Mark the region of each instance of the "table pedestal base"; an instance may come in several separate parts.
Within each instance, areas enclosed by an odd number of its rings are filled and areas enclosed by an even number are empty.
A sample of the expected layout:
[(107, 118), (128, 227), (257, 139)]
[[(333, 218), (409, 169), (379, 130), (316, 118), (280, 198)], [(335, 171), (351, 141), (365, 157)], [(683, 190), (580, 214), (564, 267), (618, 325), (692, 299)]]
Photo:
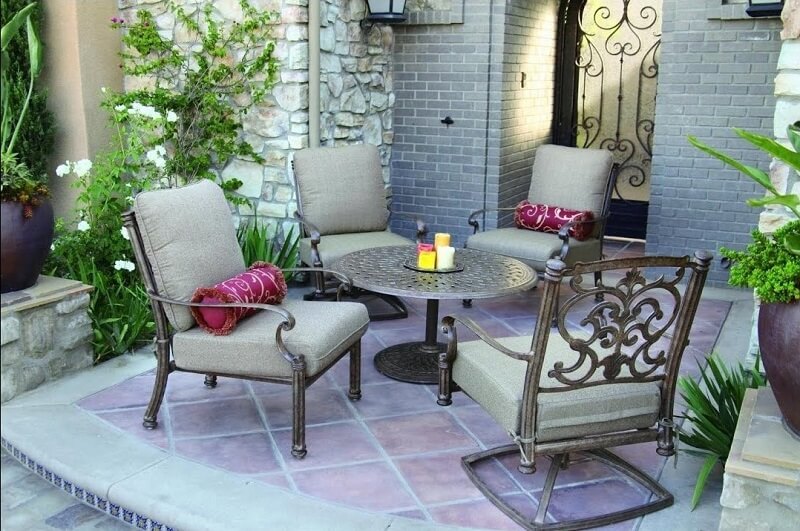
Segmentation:
[(409, 383), (434, 384), (438, 383), (438, 353), (446, 351), (446, 343), (429, 344), (425, 342), (409, 342), (391, 346), (378, 352), (374, 359), (376, 369), (381, 373), (390, 378)]

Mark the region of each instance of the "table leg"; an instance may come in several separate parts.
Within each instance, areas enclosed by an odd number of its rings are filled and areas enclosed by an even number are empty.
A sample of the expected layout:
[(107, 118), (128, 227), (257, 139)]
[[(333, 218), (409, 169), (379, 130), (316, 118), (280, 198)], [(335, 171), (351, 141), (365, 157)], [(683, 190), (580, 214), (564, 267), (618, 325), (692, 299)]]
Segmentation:
[(425, 338), (424, 342), (412, 342), (395, 345), (386, 348), (377, 353), (374, 360), (375, 366), (378, 371), (390, 378), (411, 383), (433, 384), (438, 382), (438, 354), (446, 350), (446, 344), (437, 342), (439, 301), (435, 299), (428, 299), (426, 307)]

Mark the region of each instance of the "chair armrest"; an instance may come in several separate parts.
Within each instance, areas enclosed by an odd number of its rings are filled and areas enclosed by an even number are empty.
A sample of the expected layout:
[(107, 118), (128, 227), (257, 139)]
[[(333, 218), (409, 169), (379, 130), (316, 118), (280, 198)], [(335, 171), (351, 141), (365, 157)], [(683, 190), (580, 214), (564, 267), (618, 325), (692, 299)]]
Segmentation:
[(321, 267), (322, 265), (318, 247), (320, 243), (321, 239), (320, 231), (315, 225), (308, 221), (297, 211), (295, 211), (293, 216), (295, 220), (302, 224), (309, 234), (311, 247), (312, 264), (307, 264), (316, 267)]
[(483, 341), (493, 348), (507, 356), (519, 360), (528, 361), (533, 355), (532, 351), (522, 352), (518, 352), (510, 349), (501, 344), (494, 339), (476, 322), (472, 319), (465, 316), (447, 315), (441, 320), (443, 332), (449, 337), (448, 341), (447, 354), (448, 359), (452, 361), (453, 357), (455, 356), (457, 343), (457, 335), (454, 323), (459, 322), (477, 335)]
[(295, 318), (289, 311), (274, 305), (259, 303), (208, 303), (183, 301), (172, 299), (158, 295), (148, 290), (148, 295), (151, 299), (167, 304), (191, 307), (226, 308), (226, 307), (239, 308), (251, 308), (263, 310), (278, 314), (284, 319), (280, 326), (283, 330), (291, 330), (295, 324)]
[[(569, 232), (571, 228), (579, 224), (588, 223), (594, 223), (605, 222), (610, 216), (610, 213), (590, 220), (584, 220), (578, 219), (570, 221), (565, 224), (559, 229), (558, 238), (562, 240), (562, 247), (558, 258), (563, 261), (564, 261), (569, 251), (569, 243), (570, 239)], [(599, 235), (602, 239), (602, 234)]]
[(476, 218), (480, 215), (484, 214), (488, 212), (497, 211), (499, 212), (504, 211), (512, 211), (516, 209), (516, 207), (503, 207), (501, 208), (487, 208), (474, 211), (469, 215), (468, 220), (468, 224), (473, 227), (473, 234), (477, 233), (480, 229), (480, 225)]
[(395, 211), (392, 207), (392, 203), (391, 202), (387, 204), (389, 212), (390, 218), (393, 216), (398, 217), (412, 221), (414, 221), (416, 225), (416, 238), (418, 243), (422, 242), (424, 237), (428, 232), (427, 224), (421, 217), (415, 214), (404, 213)]

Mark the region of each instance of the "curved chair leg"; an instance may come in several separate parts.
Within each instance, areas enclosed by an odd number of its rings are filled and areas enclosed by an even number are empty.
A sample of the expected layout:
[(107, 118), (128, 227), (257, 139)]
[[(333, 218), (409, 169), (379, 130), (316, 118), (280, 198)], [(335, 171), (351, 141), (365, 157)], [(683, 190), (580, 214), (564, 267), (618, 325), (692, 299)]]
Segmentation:
[(156, 372), (154, 385), (149, 403), (143, 418), (143, 426), (147, 429), (154, 429), (158, 426), (157, 415), (164, 397), (169, 373), (169, 355), (163, 343), (157, 345), (157, 354), (158, 362)]
[(646, 474), (611, 452), (601, 449), (582, 452), (589, 457), (613, 469), (634, 483), (649, 490), (651, 495), (646, 502), (613, 512), (571, 520), (549, 522), (545, 520), (551, 498), (559, 495), (559, 490), (554, 488), (557, 476), (564, 464), (564, 456), (559, 454), (552, 456), (552, 460), (543, 489), (538, 500), (535, 516), (531, 518), (532, 510), (523, 512), (503, 499), (501, 493), (493, 491), (491, 484), (484, 481), (480, 475), (482, 468), (477, 466), (484, 461), (501, 456), (519, 452), (518, 446), (511, 444), (462, 457), (462, 464), (468, 477), (489, 501), (523, 528), (537, 530), (574, 530), (591, 528), (631, 519), (671, 506), (674, 502), (673, 496), (657, 482)]
[(292, 456), (297, 459), (303, 459), (307, 453), (305, 441), (305, 393), (306, 389), (305, 380), (305, 363), (300, 363), (298, 367), (293, 367), (293, 380), (292, 384), (293, 392), (293, 411)]
[(439, 370), (439, 388), (437, 400), (437, 404), (441, 406), (448, 406), (452, 404), (452, 360), (448, 359), (447, 353), (446, 351), (439, 354), (438, 368)]
[(217, 376), (213, 374), (206, 374), (205, 377), (204, 381), (204, 385), (208, 388), (215, 388), (217, 385)]
[(350, 363), (349, 385), (348, 398), (352, 401), (356, 401), (361, 399), (361, 342), (360, 338), (351, 348), (349, 353)]

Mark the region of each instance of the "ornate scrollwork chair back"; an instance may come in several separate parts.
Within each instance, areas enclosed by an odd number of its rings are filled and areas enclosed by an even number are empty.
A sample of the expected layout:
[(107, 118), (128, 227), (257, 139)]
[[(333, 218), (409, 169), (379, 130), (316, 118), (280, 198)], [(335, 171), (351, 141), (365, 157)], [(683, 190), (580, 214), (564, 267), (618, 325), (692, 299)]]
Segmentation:
[[(427, 230), (425, 224), (417, 217), (393, 212), (387, 198), (379, 152), (376, 146), (367, 143), (335, 147), (308, 148), (295, 152), (292, 162), (298, 208), (294, 215), (303, 228), (304, 235), (299, 244), (300, 260), (306, 265), (317, 268), (329, 266), (346, 254), (369, 248), (402, 245), (413, 245), (413, 241), (392, 232), (389, 226), (390, 217), (410, 217), (416, 225), (416, 241), (421, 241)], [(313, 274), (314, 290), (306, 296), (306, 300), (326, 300), (332, 296), (321, 271)], [(372, 319), (405, 317), (408, 311), (397, 297), (379, 295), (395, 310), (390, 313), (372, 313)]]
[[(605, 448), (629, 444), (657, 441), (656, 453), (667, 456), (675, 454), (673, 408), (678, 372), (712, 256), (700, 251), (692, 257), (646, 257), (579, 263), (570, 267), (560, 260), (548, 260), (537, 322), (532, 336), (493, 339), (471, 319), (447, 315), (442, 322), (449, 336), (448, 350), (440, 356), (439, 405), (450, 405), (453, 382), (482, 406), (510, 435), (512, 444), (463, 457), (466, 473), (493, 503), (524, 527), (535, 529), (581, 529), (628, 519), (672, 505), (673, 496), (651, 478)], [(576, 451), (604, 463), (651, 491), (653, 498), (637, 507), (556, 524), (548, 520), (548, 508), (559, 469), (565, 468)], [(475, 472), (478, 462), (509, 453), (519, 453), (519, 473), (536, 473), (536, 457), (546, 455), (552, 459), (538, 508), (528, 515), (507, 503)], [(480, 340), (458, 343), (456, 324), (476, 332)], [(601, 272), (609, 282), (595, 282), (594, 275)]]
[[(157, 427), (157, 415), (164, 397), (169, 374), (176, 370), (205, 374), (205, 385), (210, 388), (216, 387), (218, 375), (292, 385), (292, 455), (297, 458), (305, 457), (305, 390), (346, 354), (350, 354), (350, 400), (360, 399), (360, 341), (370, 321), (362, 304), (342, 302), (313, 303), (288, 299), (279, 304), (233, 303), (217, 304), (210, 307), (257, 308), (259, 312), (239, 322), (229, 335), (213, 335), (197, 327), (189, 309), (209, 304), (189, 302), (198, 287), (212, 286), (244, 271), (246, 267), (236, 236), (229, 206), (220, 187), (211, 181), (205, 180), (180, 188), (143, 192), (135, 197), (133, 209), (123, 214), (124, 225), (128, 229), (137, 264), (152, 306), (156, 325), (156, 377), (150, 401), (144, 415), (143, 426), (149, 430)], [(343, 290), (350, 286), (350, 280), (337, 273)], [(306, 271), (310, 268), (290, 268), (283, 272)]]

